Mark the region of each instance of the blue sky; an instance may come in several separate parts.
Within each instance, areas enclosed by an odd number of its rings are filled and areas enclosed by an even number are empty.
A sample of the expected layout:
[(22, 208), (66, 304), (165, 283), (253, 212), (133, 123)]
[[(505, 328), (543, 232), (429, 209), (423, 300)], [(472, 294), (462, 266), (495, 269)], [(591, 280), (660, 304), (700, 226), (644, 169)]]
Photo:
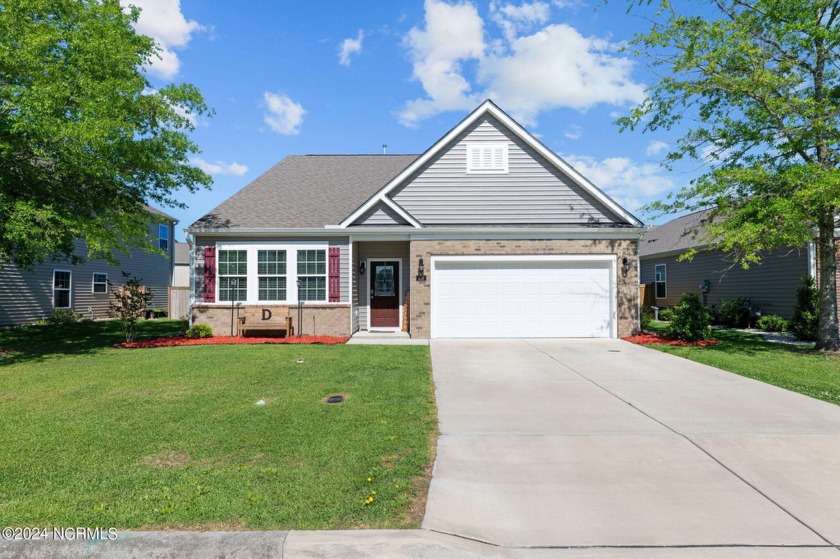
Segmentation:
[(381, 153), (385, 143), (389, 153), (422, 153), (488, 96), (595, 183), (632, 211), (684, 184), (692, 177), (692, 164), (671, 172), (658, 165), (676, 136), (620, 132), (612, 122), (644, 97), (644, 88), (653, 81), (642, 63), (619, 52), (620, 44), (648, 26), (640, 13), (626, 14), (626, 2), (578, 2), (573, 0), (499, 1), (328, 2), (169, 0), (126, 0), (142, 8), (138, 31), (158, 39), (162, 55), (147, 70), (154, 87), (186, 81), (198, 86), (216, 115), (197, 119), (194, 138), (202, 150), (195, 161), (214, 177), (212, 190), (179, 194), (189, 209), (163, 208), (179, 219), (178, 238), (183, 240), (183, 229), (286, 156), (309, 153)]

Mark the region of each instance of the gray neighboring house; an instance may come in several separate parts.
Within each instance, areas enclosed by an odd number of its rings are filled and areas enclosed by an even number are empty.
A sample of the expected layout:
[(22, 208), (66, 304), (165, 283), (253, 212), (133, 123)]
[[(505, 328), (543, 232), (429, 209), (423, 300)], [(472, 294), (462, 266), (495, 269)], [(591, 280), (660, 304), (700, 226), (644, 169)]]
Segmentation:
[[(127, 254), (116, 254), (121, 264), (117, 267), (104, 260), (94, 260), (74, 265), (66, 261), (50, 261), (35, 266), (32, 272), (24, 271), (11, 264), (0, 262), (0, 326), (12, 326), (26, 324), (48, 317), (57, 309), (72, 309), (89, 319), (101, 319), (110, 317), (111, 291), (108, 286), (109, 281), (115, 286), (125, 283), (121, 271), (132, 273), (142, 279), (144, 285), (153, 292), (153, 307), (166, 309), (168, 305), (167, 288), (171, 281), (174, 224), (178, 221), (173, 217), (155, 208), (149, 208), (154, 218), (149, 226), (149, 233), (155, 245), (166, 250), (166, 255), (148, 253), (139, 249)], [(83, 257), (88, 253), (84, 243), (78, 242), (76, 246), (76, 254)]]
[[(662, 308), (675, 306), (683, 293), (694, 292), (702, 295), (702, 285), (708, 280), (707, 305), (716, 305), (723, 299), (750, 298), (753, 305), (759, 308), (763, 314), (776, 314), (790, 320), (796, 301), (795, 293), (803, 276), (816, 274), (813, 246), (794, 247), (778, 249), (766, 255), (762, 263), (745, 270), (738, 265), (733, 266), (722, 250), (708, 250), (708, 243), (704, 241), (703, 229), (709, 214), (708, 210), (680, 217), (649, 230), (639, 243), (640, 282), (649, 285), (653, 292), (653, 297), (646, 297), (652, 305)], [(678, 261), (679, 256), (693, 247), (699, 251), (691, 261)]]
[(575, 170), (490, 101), (486, 101), (421, 155), (319, 155), (289, 156), (186, 229), (192, 253), (191, 322), (210, 324), (216, 334), (236, 334), (234, 315), (253, 321), (291, 316), (297, 333), (348, 336), (360, 331), (385, 332), (407, 331), (413, 338), (618, 337), (638, 331), (637, 246), (644, 225)]
[(175, 241), (174, 246), (174, 252), (172, 280), (171, 285), (174, 287), (188, 287), (190, 284), (190, 253), (188, 243)]

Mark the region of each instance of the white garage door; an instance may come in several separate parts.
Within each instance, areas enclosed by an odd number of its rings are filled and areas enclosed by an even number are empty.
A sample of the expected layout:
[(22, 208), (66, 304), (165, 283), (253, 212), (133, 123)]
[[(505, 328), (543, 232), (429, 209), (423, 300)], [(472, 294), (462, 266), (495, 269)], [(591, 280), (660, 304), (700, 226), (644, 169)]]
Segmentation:
[(556, 257), (535, 257), (494, 259), (490, 257), (436, 257), (432, 263), (432, 337), (438, 338), (609, 337), (614, 336), (613, 319), (614, 310), (613, 261), (595, 257), (585, 260)]

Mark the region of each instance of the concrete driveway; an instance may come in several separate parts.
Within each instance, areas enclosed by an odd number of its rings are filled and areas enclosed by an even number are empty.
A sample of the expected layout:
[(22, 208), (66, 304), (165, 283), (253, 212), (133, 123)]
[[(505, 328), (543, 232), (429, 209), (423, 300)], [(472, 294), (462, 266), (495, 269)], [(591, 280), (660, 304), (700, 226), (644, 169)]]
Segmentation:
[(760, 546), (764, 554), (796, 550), (796, 557), (840, 557), (834, 544), (840, 543), (840, 407), (619, 340), (438, 340), (430, 344), (441, 433), (423, 528), (508, 547), (567, 548), (706, 546)]

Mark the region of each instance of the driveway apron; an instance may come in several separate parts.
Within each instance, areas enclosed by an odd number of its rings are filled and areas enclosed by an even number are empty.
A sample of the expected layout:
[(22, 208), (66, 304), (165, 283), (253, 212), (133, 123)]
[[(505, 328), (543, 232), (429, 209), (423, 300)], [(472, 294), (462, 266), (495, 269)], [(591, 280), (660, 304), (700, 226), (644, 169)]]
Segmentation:
[(663, 353), (615, 340), (434, 340), (431, 349), (440, 428), (437, 456), (423, 528), (509, 547), (715, 547), (719, 546), (800, 547), (832, 553), (831, 546), (840, 542), (840, 407)]

